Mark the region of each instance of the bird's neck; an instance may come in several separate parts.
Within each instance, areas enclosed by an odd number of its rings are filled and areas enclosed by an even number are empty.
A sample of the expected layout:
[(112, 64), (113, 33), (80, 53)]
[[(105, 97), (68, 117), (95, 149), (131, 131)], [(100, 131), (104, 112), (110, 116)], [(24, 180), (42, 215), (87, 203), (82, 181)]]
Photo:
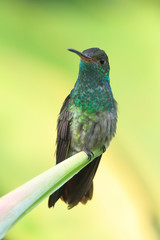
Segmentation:
[(93, 63), (93, 65), (89, 63), (85, 63), (81, 62), (80, 64), (79, 75), (76, 83), (72, 91), (71, 92), (71, 97), (76, 106), (81, 108), (81, 109), (91, 113), (104, 111), (108, 110), (109, 111), (113, 108), (115, 108), (115, 103), (109, 82), (109, 73), (110, 72), (106, 73), (99, 71), (95, 63)]

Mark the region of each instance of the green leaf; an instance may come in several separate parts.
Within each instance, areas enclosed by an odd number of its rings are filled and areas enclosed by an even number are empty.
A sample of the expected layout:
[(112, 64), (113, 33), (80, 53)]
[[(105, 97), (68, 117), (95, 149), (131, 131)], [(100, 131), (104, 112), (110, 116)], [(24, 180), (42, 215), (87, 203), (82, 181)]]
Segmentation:
[(57, 165), (46, 171), (12, 191), (1, 198), (0, 199), (0, 239), (3, 238), (8, 231), (24, 216), (40, 203), (43, 199), (47, 197), (54, 192), (83, 168), (89, 163), (96, 157), (100, 155), (102, 152), (98, 150), (94, 152), (94, 157), (89, 161), (87, 156), (85, 152), (81, 152), (65, 160)]

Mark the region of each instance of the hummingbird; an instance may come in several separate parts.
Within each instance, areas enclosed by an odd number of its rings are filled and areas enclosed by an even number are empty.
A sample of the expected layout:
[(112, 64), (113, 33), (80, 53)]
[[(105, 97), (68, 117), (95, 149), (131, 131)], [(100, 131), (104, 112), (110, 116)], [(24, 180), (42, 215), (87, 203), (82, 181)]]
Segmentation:
[[(81, 151), (85, 151), (89, 159), (95, 155), (93, 153), (95, 149), (102, 149), (102, 153), (107, 149), (111, 140), (114, 136), (116, 132), (117, 114), (117, 103), (113, 96), (110, 84), (110, 80), (109, 76), (110, 68), (108, 57), (104, 51), (98, 48), (90, 48), (80, 52), (74, 49), (69, 48), (68, 50), (76, 54), (80, 57), (79, 71), (78, 78), (73, 89), (71, 91), (65, 100), (60, 111), (57, 124), (57, 138), (56, 142), (57, 146), (56, 151), (56, 164)], [(68, 204), (68, 209), (74, 208), (79, 202), (86, 204), (88, 200), (91, 200), (93, 195), (93, 179), (97, 170), (102, 154), (97, 157), (74, 176), (60, 188), (51, 195), (50, 195), (48, 203), (49, 208), (55, 205), (55, 204), (60, 197), (64, 202)]]

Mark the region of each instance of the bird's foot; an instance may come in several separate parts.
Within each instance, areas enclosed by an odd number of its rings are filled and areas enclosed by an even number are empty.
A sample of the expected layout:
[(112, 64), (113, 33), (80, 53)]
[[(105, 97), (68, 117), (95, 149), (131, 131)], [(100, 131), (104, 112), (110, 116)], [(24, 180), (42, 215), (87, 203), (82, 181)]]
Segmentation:
[(106, 148), (104, 144), (102, 148), (104, 154), (105, 150), (106, 152)]
[(93, 156), (94, 158), (94, 156), (93, 152), (88, 149), (89, 148), (85, 148), (83, 149), (86, 154), (87, 154), (88, 158), (89, 162)]

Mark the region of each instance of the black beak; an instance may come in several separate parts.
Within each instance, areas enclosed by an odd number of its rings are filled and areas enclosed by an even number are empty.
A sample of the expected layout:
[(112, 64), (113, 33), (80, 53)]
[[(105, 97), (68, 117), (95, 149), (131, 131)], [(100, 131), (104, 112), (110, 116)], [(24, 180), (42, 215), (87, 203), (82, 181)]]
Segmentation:
[(74, 49), (70, 48), (68, 48), (68, 50), (75, 53), (79, 56), (80, 56), (82, 60), (86, 60), (87, 61), (92, 59), (92, 58)]

